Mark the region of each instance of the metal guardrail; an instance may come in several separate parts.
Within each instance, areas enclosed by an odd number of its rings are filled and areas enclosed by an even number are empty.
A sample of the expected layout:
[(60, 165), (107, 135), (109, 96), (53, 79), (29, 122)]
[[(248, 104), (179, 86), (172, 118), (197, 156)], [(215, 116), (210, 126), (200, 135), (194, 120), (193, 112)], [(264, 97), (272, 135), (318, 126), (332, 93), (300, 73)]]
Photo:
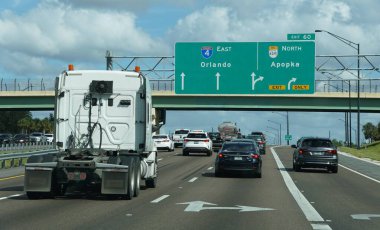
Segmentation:
[(33, 155), (40, 155), (57, 153), (58, 151), (54, 149), (47, 149), (49, 150), (44, 150), (21, 153), (5, 153), (0, 155), (0, 170), (5, 169), (16, 167), (24, 166), (26, 163), (29, 157)]

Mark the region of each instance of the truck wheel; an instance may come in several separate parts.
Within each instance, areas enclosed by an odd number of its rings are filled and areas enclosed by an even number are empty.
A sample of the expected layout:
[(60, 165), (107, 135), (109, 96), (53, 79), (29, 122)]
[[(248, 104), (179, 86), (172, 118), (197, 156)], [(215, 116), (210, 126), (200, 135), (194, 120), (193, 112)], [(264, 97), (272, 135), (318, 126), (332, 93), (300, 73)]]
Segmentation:
[(145, 183), (146, 185), (146, 187), (151, 188), (156, 188), (157, 184), (157, 177), (153, 178), (146, 179)]
[(136, 197), (138, 197), (140, 192), (140, 187), (141, 171), (140, 162), (141, 161), (137, 160), (135, 170), (135, 188), (133, 196)]
[(189, 152), (185, 151), (183, 151), (183, 156), (188, 156), (189, 154)]
[(129, 156), (127, 158), (128, 171), (127, 186), (127, 193), (125, 196), (125, 197), (127, 200), (131, 200), (133, 197), (135, 193), (135, 173), (135, 169), (134, 158)]

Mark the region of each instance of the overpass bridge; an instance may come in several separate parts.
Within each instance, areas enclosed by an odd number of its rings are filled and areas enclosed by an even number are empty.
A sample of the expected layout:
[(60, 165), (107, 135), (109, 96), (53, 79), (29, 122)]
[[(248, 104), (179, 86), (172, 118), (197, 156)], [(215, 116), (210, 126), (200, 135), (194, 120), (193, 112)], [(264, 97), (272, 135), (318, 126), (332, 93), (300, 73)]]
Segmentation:
[[(357, 105), (357, 94), (352, 92), (316, 92), (315, 94), (295, 95), (235, 95), (204, 95), (200, 94), (192, 95), (177, 95), (172, 91), (153, 91), (153, 107), (158, 109), (175, 110), (230, 110), (263, 111), (308, 111), (313, 112), (317, 111), (328, 112), (349, 112), (351, 107), (351, 111), (355, 112)], [(2, 91), (0, 94), (0, 110), (19, 110), (42, 111), (54, 109), (54, 91)], [(380, 112), (380, 93), (360, 92), (360, 111), (369, 113), (374, 112)]]

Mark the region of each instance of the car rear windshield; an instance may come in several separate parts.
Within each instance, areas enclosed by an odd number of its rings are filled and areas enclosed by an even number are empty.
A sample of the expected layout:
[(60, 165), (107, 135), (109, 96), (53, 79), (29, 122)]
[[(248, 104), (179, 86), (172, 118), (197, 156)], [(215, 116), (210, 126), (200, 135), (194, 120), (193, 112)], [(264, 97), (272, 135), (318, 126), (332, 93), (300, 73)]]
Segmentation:
[(177, 130), (176, 129), (175, 134), (188, 134), (189, 132), (189, 130)]
[(260, 141), (262, 140), (262, 136), (258, 135), (249, 135), (248, 134), (247, 139), (252, 139), (257, 141), (261, 140)]
[(230, 142), (232, 143), (225, 143), (223, 146), (222, 151), (243, 151), (241, 152), (255, 151), (255, 148), (253, 144), (251, 143), (236, 143)]
[(188, 134), (187, 138), (207, 138), (206, 134), (202, 133), (192, 133)]
[(158, 136), (153, 136), (153, 139), (165, 139), (168, 137), (164, 135), (160, 135)]
[(209, 133), (209, 137), (212, 138), (216, 138), (220, 137), (220, 133)]
[(329, 140), (313, 139), (307, 139), (302, 142), (302, 147), (333, 147), (333, 145), (331, 141)]

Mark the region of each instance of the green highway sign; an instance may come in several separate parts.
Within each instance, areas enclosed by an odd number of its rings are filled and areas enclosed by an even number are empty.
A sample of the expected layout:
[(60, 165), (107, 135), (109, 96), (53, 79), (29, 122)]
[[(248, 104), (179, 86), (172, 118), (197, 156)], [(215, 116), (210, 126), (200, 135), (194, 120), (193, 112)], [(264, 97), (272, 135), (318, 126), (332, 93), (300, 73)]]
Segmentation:
[(287, 34), (287, 40), (315, 40), (315, 34), (313, 33), (309, 33), (305, 34)]
[(286, 42), (206, 42), (176, 43), (175, 48), (175, 93), (178, 94), (310, 94), (314, 93), (315, 45), (313, 41), (290, 41)]
[(292, 135), (285, 135), (285, 140), (292, 140)]

